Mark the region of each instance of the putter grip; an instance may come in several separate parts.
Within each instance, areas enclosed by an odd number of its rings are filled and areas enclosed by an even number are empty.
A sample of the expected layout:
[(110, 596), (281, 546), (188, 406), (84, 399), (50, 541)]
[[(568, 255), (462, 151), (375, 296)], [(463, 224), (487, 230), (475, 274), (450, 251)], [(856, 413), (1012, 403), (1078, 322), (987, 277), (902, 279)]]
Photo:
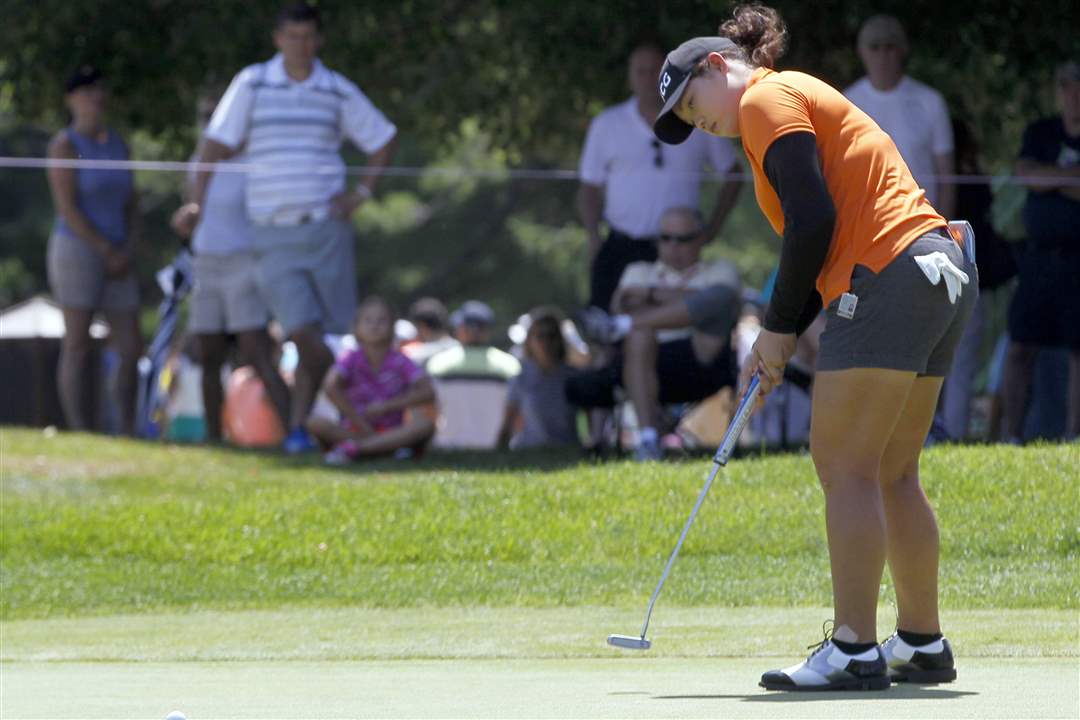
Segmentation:
[(759, 378), (755, 372), (745, 394), (738, 406), (720, 445), (714, 457), (714, 462), (722, 466), (726, 464), (732, 453), (739, 436), (751, 416), (759, 394)]

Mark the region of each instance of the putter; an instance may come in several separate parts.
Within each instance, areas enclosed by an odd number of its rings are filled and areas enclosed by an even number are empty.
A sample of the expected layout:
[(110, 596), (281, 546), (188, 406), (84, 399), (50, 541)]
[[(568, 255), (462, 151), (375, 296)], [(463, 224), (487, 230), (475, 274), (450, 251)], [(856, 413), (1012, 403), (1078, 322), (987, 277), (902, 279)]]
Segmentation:
[(707, 480), (699, 495), (666, 566), (649, 602), (640, 636), (632, 636), (613, 634), (608, 636), (607, 641), (610, 645), (627, 649), (646, 650), (650, 648), (651, 644), (646, 635), (653, 608), (690, 528), (720, 468), (726, 465), (733, 451), (736, 442), (751, 415), (759, 393), (759, 379), (755, 373), (743, 397), (713, 459), (713, 467)]

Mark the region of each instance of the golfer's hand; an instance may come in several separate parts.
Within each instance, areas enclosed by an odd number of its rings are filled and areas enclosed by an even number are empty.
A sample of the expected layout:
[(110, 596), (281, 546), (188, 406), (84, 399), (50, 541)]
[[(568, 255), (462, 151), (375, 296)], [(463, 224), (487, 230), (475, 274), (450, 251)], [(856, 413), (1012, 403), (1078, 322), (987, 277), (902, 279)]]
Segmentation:
[(796, 349), (796, 335), (776, 333), (763, 329), (758, 336), (744, 365), (740, 377), (740, 396), (748, 386), (752, 375), (756, 372), (759, 377), (760, 388), (759, 403), (763, 403), (763, 398), (777, 386), (782, 385), (784, 368)]
[(173, 213), (170, 224), (175, 233), (183, 238), (187, 238), (191, 236), (200, 219), (200, 208), (198, 204), (194, 203), (187, 203), (179, 208)]

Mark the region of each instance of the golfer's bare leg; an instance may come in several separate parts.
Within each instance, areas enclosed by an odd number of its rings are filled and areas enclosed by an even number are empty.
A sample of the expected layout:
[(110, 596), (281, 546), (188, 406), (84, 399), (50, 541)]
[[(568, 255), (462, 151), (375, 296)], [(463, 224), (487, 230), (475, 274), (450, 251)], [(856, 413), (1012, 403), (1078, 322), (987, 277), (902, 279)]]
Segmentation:
[(656, 428), (659, 420), (659, 384), (657, 374), (657, 364), (658, 344), (653, 330), (635, 328), (624, 340), (623, 384), (633, 404), (639, 427), (651, 427)]
[(906, 404), (916, 373), (878, 369), (851, 369), (840, 371), (821, 371), (816, 374), (812, 411), (811, 452), (825, 494), (827, 532), (832, 572), (836, 638), (850, 642), (876, 641), (876, 609), (880, 583), (886, 558), (886, 521), (879, 476), (881, 459)]
[(292, 332), (289, 337), (297, 346), (299, 361), (295, 372), (290, 411), (290, 429), (302, 425), (310, 412), (322, 382), (333, 361), (333, 355), (324, 343), (318, 325), (309, 325)]
[(938, 606), (939, 532), (934, 513), (919, 481), (919, 458), (932, 421), (943, 379), (939, 377), (922, 377), (915, 380), (902, 415), (890, 440), (881, 463), (880, 476), (885, 511), (887, 534), (887, 558), (897, 597), (898, 627), (906, 631), (930, 634), (940, 632)]

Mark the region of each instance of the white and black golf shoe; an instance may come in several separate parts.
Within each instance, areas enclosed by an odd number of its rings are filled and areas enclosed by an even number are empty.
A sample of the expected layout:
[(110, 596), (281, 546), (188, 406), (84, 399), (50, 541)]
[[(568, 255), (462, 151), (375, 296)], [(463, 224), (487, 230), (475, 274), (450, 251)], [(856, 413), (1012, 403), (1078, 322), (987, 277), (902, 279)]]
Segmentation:
[(889, 687), (891, 683), (887, 673), (887, 665), (879, 645), (859, 654), (850, 655), (839, 649), (827, 636), (816, 648), (805, 661), (790, 667), (765, 673), (758, 685), (769, 690), (792, 691), (883, 690)]
[(888, 667), (888, 674), (892, 681), (926, 684), (948, 683), (956, 679), (957, 675), (952, 651), (948, 639), (942, 638), (923, 646), (912, 646), (895, 633), (880, 645)]

